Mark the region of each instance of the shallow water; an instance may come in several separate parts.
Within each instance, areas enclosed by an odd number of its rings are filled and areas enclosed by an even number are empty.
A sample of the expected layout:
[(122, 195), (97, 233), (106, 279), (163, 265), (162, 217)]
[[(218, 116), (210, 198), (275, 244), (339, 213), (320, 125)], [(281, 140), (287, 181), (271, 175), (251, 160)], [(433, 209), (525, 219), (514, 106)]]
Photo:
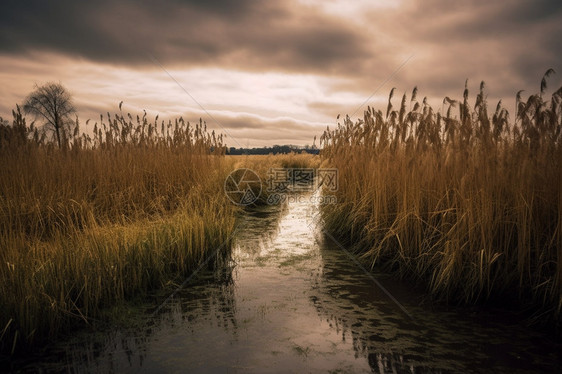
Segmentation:
[[(271, 373), (282, 372), (305, 373), (374, 373), (521, 372), (560, 372), (560, 347), (543, 335), (518, 323), (516, 318), (503, 312), (481, 311), (473, 309), (449, 309), (423, 304), (423, 294), (410, 285), (381, 274), (375, 274), (375, 280), (361, 269), (334, 241), (324, 235), (317, 219), (318, 207), (307, 198), (283, 207), (268, 207), (246, 214), (240, 219), (231, 260), (225, 271), (201, 273), (152, 315), (158, 305), (148, 304), (142, 328), (120, 329), (97, 333), (83, 332), (52, 349), (56, 356), (17, 365), (25, 371), (110, 372), (160, 373), (164, 372), (215, 373)], [(396, 301), (383, 292), (376, 282), (385, 287)]]

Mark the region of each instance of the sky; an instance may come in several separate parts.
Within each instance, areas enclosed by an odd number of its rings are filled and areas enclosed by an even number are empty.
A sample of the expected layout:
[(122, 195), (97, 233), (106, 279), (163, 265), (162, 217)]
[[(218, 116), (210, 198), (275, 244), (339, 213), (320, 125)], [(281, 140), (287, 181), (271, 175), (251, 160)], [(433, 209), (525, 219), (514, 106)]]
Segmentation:
[(118, 112), (121, 100), (123, 113), (143, 113), (167, 119), (182, 116), (186, 121), (197, 122), (201, 117), (210, 128), (225, 134), (227, 145), (237, 147), (255, 147), (279, 144), (311, 145), (327, 126), (335, 127), (338, 115), (359, 119), (368, 105), (385, 110), (389, 91), (395, 86), (394, 105), (398, 106), (402, 95), (417, 87), (419, 100), (425, 96), (436, 111), (442, 109), (444, 97), (461, 98), (466, 79), (473, 104), (481, 81), (485, 81), (488, 100), (494, 108), (500, 98), (511, 112), (517, 91), (524, 90), (523, 97), (538, 92), (543, 74), (552, 67), (557, 73), (548, 80), (550, 93), (562, 85), (562, 3), (558, 0), (456, 0), (380, 0), (297, 0), (277, 1), (253, 0), (82, 1), (2, 0), (0, 15), (0, 116), (11, 121), (11, 111), (38, 85), (52, 81), (62, 83), (73, 96), (83, 130), (90, 131), (101, 114)]

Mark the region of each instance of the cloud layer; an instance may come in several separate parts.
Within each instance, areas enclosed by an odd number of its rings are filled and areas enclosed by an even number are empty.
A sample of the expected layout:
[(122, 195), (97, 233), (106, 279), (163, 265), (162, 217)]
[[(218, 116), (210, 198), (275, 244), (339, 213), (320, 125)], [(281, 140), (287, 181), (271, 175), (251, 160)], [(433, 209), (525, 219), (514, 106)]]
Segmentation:
[[(333, 123), (337, 114), (351, 114), (372, 94), (371, 105), (383, 102), (391, 87), (397, 87), (399, 92), (410, 92), (415, 85), (437, 107), (444, 96), (459, 97), (466, 78), (473, 96), (481, 80), (486, 80), (490, 99), (510, 101), (518, 89), (525, 89), (530, 94), (537, 91), (543, 73), (550, 67), (559, 72), (549, 82), (553, 89), (562, 84), (562, 2), (551, 0), (476, 1), (414, 0), (373, 2), (369, 1), (317, 0), (263, 1), (241, 0), (235, 2), (218, 0), (114, 1), (81, 2), (70, 0), (50, 2), (37, 0), (23, 1), (6, 0), (0, 15), (0, 85), (0, 115), (6, 117), (15, 102), (21, 102), (35, 81), (60, 80), (73, 91), (82, 117), (91, 118), (124, 100), (133, 107), (158, 111), (171, 116), (202, 111), (200, 106), (221, 116), (223, 126), (250, 138), (240, 127), (240, 118), (252, 124), (256, 145), (286, 142), (305, 144), (304, 137), (316, 131), (315, 123)], [(307, 126), (310, 131), (299, 132), (291, 123)], [(179, 86), (184, 86), (198, 103), (193, 102)], [(397, 72), (397, 68), (410, 57), (409, 61)]]
[(48, 50), (101, 62), (132, 65), (152, 65), (148, 56), (152, 55), (168, 66), (227, 66), (244, 70), (319, 71), (344, 73), (351, 66), (360, 65), (362, 60), (369, 56), (368, 39), (358, 30), (335, 17), (329, 17), (316, 12), (302, 13), (297, 9), (264, 1), (143, 1), (124, 1), (78, 2), (71, 0), (52, 3), (39, 0), (30, 2), (13, 1), (9, 10), (0, 16), (0, 44), (3, 52), (18, 53), (40, 50)]

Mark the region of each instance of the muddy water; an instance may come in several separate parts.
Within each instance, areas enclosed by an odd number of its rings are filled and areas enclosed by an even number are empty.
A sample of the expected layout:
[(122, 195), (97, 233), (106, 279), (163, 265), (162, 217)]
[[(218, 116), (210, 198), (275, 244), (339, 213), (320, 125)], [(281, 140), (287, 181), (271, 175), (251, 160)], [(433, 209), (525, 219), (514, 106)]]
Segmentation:
[[(307, 198), (283, 207), (268, 207), (244, 215), (237, 230), (232, 259), (224, 272), (200, 274), (153, 315), (155, 305), (148, 305), (142, 328), (113, 330), (96, 334), (81, 334), (58, 348), (60, 352), (56, 360), (34, 362), (24, 367), (28, 370), (42, 369), (73, 372), (208, 373), (350, 373), (373, 372), (377, 373), (520, 372), (560, 372), (560, 347), (543, 335), (523, 326), (509, 315), (475, 310), (439, 308), (423, 302), (423, 294), (414, 287), (381, 274), (375, 274), (375, 281), (352, 261), (338, 245), (324, 235), (315, 217), (319, 208)], [(391, 299), (375, 282), (379, 282), (396, 300)]]

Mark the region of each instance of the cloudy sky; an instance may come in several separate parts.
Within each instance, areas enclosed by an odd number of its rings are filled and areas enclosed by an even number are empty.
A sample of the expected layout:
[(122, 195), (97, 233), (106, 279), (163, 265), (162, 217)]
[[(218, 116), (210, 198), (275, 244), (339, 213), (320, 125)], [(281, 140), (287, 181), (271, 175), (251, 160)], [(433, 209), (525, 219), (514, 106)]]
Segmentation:
[(11, 110), (38, 84), (53, 81), (61, 82), (72, 92), (82, 124), (91, 117), (90, 128), (102, 113), (118, 111), (118, 103), (124, 100), (123, 111), (134, 113), (143, 111), (165, 118), (181, 116), (190, 121), (205, 120), (209, 127), (228, 134), (229, 146), (257, 146), (277, 144), (309, 144), (328, 125), (334, 126), (338, 114), (360, 117), (367, 104), (383, 109), (390, 89), (397, 87), (396, 106), (402, 94), (418, 86), (420, 96), (427, 96), (436, 110), (441, 108), (443, 97), (460, 98), (467, 78), (473, 100), (481, 80), (486, 81), (488, 97), (494, 106), (499, 98), (512, 108), (516, 91), (524, 89), (526, 95), (537, 92), (543, 74), (550, 67), (558, 72), (549, 81), (549, 89), (558, 89), (562, 82), (562, 3), (558, 0), (456, 0), (383, 0), (379, 1), (319, 0), (256, 1), (249, 0), (81, 1), (3, 0), (0, 13), (0, 116), (11, 120)]

